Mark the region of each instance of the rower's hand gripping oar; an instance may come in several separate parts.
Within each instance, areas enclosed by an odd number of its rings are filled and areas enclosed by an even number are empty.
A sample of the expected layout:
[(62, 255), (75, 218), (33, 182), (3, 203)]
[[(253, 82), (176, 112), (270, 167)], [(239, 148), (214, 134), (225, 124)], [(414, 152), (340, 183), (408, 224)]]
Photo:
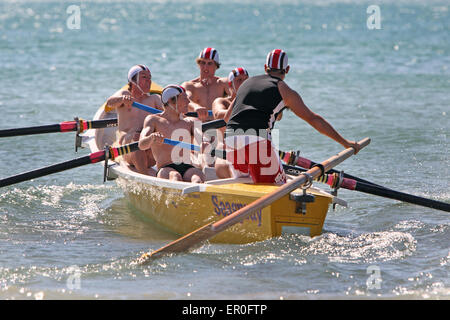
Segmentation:
[[(153, 252), (145, 253), (139, 258), (138, 263), (145, 263), (157, 258), (170, 254), (184, 252), (192, 248), (197, 246), (207, 240), (244, 219), (254, 212), (260, 210), (293, 191), (304, 184), (321, 175), (346, 159), (353, 155), (355, 150), (352, 148), (347, 148), (338, 154), (321, 163), (273, 191), (265, 195), (257, 200), (216, 222), (212, 222), (184, 236)], [(362, 148), (366, 146), (370, 143), (370, 139), (367, 138), (362, 140), (358, 143)]]

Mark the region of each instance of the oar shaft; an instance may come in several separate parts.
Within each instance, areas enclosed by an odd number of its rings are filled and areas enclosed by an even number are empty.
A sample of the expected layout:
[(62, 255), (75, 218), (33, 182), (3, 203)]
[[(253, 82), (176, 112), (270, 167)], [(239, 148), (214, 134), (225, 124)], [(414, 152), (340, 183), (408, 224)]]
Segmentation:
[[(450, 204), (405, 193), (380, 186), (366, 183), (347, 178), (344, 178), (340, 186), (345, 189), (363, 192), (369, 194), (409, 203), (445, 211), (450, 212)], [(287, 165), (282, 165), (286, 173), (296, 176), (307, 170), (298, 167)], [(335, 177), (330, 174), (319, 176), (318, 181), (329, 184), (333, 186), (338, 182), (334, 180)]]
[[(145, 105), (137, 102), (133, 102), (132, 105), (132, 106), (144, 111), (155, 114), (161, 113), (164, 111)], [(188, 112), (184, 115), (188, 116), (193, 117), (198, 117), (198, 113), (196, 112)], [(212, 112), (210, 109), (208, 112), (209, 117), (210, 116), (212, 116)]]
[(30, 127), (20, 128), (15, 128), (0, 130), (0, 137), (8, 137), (26, 135), (37, 134), (41, 134), (57, 132), (62, 132), (61, 129), (61, 124), (53, 124), (51, 125), (47, 125)]
[[(74, 168), (82, 166), (87, 164), (96, 163), (105, 160), (105, 151), (101, 150), (82, 157), (66, 161), (49, 166), (34, 170), (23, 173), (13, 176), (2, 179), (0, 179), (0, 188), (25, 181)], [(119, 156), (138, 150), (138, 142), (134, 142), (126, 145), (109, 149), (109, 158), (113, 159)]]
[(444, 211), (450, 212), (450, 204), (409, 194), (376, 186), (368, 184), (361, 182), (355, 182), (354, 190), (370, 194), (388, 198), (400, 201), (427, 207)]
[[(289, 164), (294, 163), (294, 164), (307, 169), (311, 168), (318, 163), (303, 157), (297, 156), (292, 152), (288, 152), (280, 151), (280, 156), (281, 158), (284, 162)], [(369, 184), (370, 184), (382, 187), (382, 186), (355, 176), (345, 173), (344, 172), (344, 177)], [(334, 169), (330, 169), (328, 173), (339, 173), (339, 171)]]
[[(52, 166), (45, 167), (20, 174), (6, 178), (0, 180), (0, 187), (3, 187), (18, 183), (51, 174), (74, 168), (88, 164), (93, 162), (95, 159), (100, 158), (98, 161), (94, 161), (96, 162), (104, 160), (104, 151), (100, 151), (96, 153), (71, 160), (52, 165)], [(100, 153), (103, 154), (103, 157), (100, 156)]]
[(8, 137), (25, 135), (40, 134), (60, 132), (64, 132), (77, 131), (78, 129), (82, 132), (89, 129), (97, 129), (101, 128), (117, 126), (117, 119), (113, 118), (112, 119), (92, 120), (84, 120), (80, 119), (77, 121), (69, 121), (63, 122), (56, 124), (37, 126), (20, 128), (15, 128), (0, 130), (0, 137)]

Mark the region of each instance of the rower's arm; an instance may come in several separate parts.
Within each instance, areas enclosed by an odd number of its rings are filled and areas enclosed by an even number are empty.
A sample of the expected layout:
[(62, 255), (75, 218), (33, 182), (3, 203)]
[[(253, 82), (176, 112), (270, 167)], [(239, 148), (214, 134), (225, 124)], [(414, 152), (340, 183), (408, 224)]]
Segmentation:
[(212, 106), (212, 110), (214, 118), (215, 119), (224, 119), (225, 116), (228, 110), (227, 106), (226, 105), (227, 102), (223, 99), (225, 98), (216, 98), (213, 103)]
[(279, 81), (278, 85), (280, 93), (286, 106), (292, 110), (298, 117), (304, 120), (314, 128), (321, 133), (329, 137), (345, 147), (346, 148), (351, 147), (355, 147), (355, 143), (344, 138), (333, 128), (331, 124), (318, 114), (311, 111), (304, 103), (300, 95), (296, 91), (291, 89), (284, 81)]
[(156, 128), (154, 119), (154, 115), (149, 115), (145, 118), (143, 128), (141, 132), (138, 145), (140, 150), (146, 150), (150, 148), (153, 143), (153, 138), (152, 140), (151, 134), (155, 132), (155, 128)]
[(235, 101), (235, 100), (234, 98), (230, 104), (229, 108), (228, 108), (226, 113), (223, 119), (224, 119), (224, 121), (228, 123), (229, 120), (231, 116)]
[(131, 100), (131, 96), (128, 91), (121, 91), (123, 90), (116, 92), (114, 95), (107, 99), (106, 105), (111, 109), (116, 109), (123, 106), (124, 104), (124, 96), (126, 96), (130, 98), (127, 100)]

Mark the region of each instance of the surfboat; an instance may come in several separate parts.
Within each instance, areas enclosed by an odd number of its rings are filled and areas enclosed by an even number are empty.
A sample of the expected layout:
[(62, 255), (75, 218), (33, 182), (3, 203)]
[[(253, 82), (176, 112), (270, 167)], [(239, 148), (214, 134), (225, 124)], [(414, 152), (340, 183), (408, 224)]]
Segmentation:
[[(115, 179), (117, 183), (123, 190), (125, 196), (130, 203), (134, 207), (156, 224), (177, 235), (185, 235), (208, 223), (217, 221), (263, 196), (278, 187), (273, 185), (253, 184), (249, 178), (227, 179), (218, 179), (213, 168), (205, 168), (207, 183), (201, 184), (172, 181), (137, 173), (121, 163), (120, 159), (115, 161), (109, 159), (107, 165), (108, 171), (107, 176), (109, 180)], [(321, 234), (330, 203), (343, 203), (338, 199), (329, 193), (312, 186), (305, 192), (313, 202), (302, 201), (303, 190), (299, 189), (274, 202), (269, 206), (252, 214), (247, 218), (215, 236), (211, 240), (212, 242), (231, 243), (239, 244), (260, 241), (279, 236), (286, 232), (291, 233), (299, 233), (313, 237)], [(112, 146), (116, 136), (116, 126), (102, 129), (88, 130), (82, 136), (84, 146), (90, 148), (91, 152), (103, 150), (105, 145)], [(104, 104), (96, 112), (94, 120), (116, 118), (117, 114)], [(163, 88), (153, 83), (150, 93), (160, 93)]]

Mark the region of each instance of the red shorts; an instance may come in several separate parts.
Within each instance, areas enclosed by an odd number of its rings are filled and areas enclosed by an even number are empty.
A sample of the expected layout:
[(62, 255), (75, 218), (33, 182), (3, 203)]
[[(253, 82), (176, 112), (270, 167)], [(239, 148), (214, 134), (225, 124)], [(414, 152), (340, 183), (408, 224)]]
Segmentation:
[(286, 177), (278, 153), (273, 147), (271, 141), (260, 137), (240, 135), (241, 136), (233, 136), (225, 138), (225, 142), (227, 153), (227, 159), (232, 165), (234, 177), (251, 176), (254, 183), (270, 183), (281, 184), (286, 183)]

